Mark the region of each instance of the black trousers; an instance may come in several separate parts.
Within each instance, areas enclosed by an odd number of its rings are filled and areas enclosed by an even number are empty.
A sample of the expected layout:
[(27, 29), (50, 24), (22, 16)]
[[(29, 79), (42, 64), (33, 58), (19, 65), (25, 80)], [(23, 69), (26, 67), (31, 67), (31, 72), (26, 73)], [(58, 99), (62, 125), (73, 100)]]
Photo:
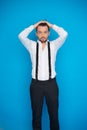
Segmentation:
[(42, 126), (41, 122), (43, 121), (41, 121), (42, 115), (42, 110), (44, 95), (45, 97), (47, 106), (50, 122), (50, 130), (59, 130), (58, 112), (58, 100), (59, 90), (56, 80), (56, 78), (50, 79), (52, 80), (42, 81), (36, 80), (32, 78), (32, 80), (30, 86), (30, 96), (31, 100), (32, 114), (32, 124), (33, 130), (42, 130)]

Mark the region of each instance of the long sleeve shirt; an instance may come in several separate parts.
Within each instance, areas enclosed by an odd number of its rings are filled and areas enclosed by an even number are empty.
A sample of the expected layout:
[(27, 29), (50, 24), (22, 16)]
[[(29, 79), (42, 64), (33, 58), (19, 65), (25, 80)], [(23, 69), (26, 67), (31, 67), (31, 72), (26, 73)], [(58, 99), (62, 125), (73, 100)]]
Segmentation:
[[(35, 78), (35, 74), (36, 64), (36, 45), (38, 41), (39, 45), (39, 56), (38, 71), (38, 80), (43, 80), (41, 81), (47, 80), (49, 79), (49, 75), (48, 60), (48, 52), (47, 43), (49, 40), (47, 41), (44, 49), (42, 51), (42, 44), (39, 40), (35, 41), (28, 38), (28, 36), (34, 28), (34, 25), (33, 25), (29, 26), (30, 27), (24, 29), (18, 36), (18, 37), (24, 46), (28, 51), (30, 54), (31, 59), (32, 63), (32, 78), (36, 79)], [(52, 73), (51, 78), (54, 78), (56, 75), (55, 66), (56, 56), (57, 52), (59, 49), (64, 43), (66, 39), (68, 34), (63, 28), (58, 26), (54, 24), (52, 27), (53, 30), (57, 32), (59, 36), (55, 40), (51, 41), (50, 42), (51, 58), (51, 71)]]

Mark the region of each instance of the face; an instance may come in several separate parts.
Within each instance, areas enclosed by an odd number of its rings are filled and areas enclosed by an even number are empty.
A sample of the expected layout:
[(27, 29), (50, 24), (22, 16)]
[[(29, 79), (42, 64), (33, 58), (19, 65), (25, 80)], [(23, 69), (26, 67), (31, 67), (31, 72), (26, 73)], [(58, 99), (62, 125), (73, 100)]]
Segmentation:
[(50, 34), (47, 26), (38, 26), (36, 34), (38, 38), (41, 42), (41, 43), (45, 43), (47, 41), (49, 34)]

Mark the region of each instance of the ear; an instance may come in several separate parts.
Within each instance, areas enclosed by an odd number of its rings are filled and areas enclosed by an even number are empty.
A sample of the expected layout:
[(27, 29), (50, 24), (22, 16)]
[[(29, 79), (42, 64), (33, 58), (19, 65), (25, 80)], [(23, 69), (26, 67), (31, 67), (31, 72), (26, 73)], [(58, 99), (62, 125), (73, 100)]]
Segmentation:
[(37, 31), (36, 34), (35, 32), (36, 36), (38, 36)]
[(50, 30), (48, 35), (49, 37), (50, 34)]

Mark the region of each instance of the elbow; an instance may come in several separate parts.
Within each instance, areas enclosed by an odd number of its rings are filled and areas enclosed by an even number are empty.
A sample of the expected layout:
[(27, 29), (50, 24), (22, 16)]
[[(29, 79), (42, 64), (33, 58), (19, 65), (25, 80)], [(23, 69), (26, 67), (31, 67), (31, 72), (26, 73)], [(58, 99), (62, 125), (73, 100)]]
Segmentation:
[(67, 37), (68, 36), (68, 32), (65, 32), (65, 36)]
[(66, 38), (68, 36), (68, 32), (66, 32)]
[(68, 32), (65, 31), (64, 36), (64, 38), (67, 38), (68, 36)]
[(22, 35), (18, 34), (18, 39), (21, 39), (21, 36)]
[(64, 34), (62, 35), (62, 39), (66, 40), (68, 35), (68, 32), (64, 31)]
[(23, 38), (22, 34), (20, 34), (22, 33), (18, 34), (18, 39), (21, 41)]

